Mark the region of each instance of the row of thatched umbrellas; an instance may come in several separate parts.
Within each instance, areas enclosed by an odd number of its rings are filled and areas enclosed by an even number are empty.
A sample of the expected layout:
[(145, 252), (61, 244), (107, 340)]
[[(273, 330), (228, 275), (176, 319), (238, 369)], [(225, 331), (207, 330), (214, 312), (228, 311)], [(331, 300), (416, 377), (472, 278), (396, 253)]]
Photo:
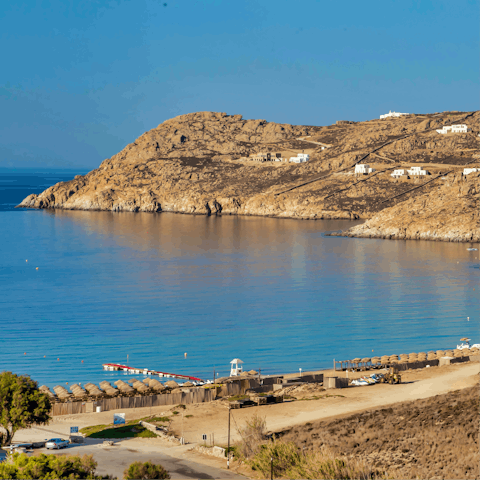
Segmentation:
[(190, 387), (195, 386), (190, 382), (186, 382), (180, 385), (174, 380), (168, 381), (164, 384), (153, 378), (147, 378), (142, 381), (133, 378), (128, 381), (133, 385), (130, 385), (122, 380), (114, 382), (115, 387), (107, 381), (100, 382), (99, 386), (92, 383), (87, 383), (82, 387), (78, 384), (73, 384), (69, 387), (71, 392), (64, 387), (60, 385), (53, 387), (54, 394), (47, 386), (43, 385), (38, 389), (42, 392), (46, 394), (52, 399), (66, 400), (71, 398), (80, 399), (84, 399), (88, 397), (93, 397), (97, 398), (104, 397), (114, 397), (120, 395), (129, 396), (139, 394), (161, 393), (181, 387)]
[(356, 358), (352, 360), (348, 360), (343, 362), (344, 363), (363, 366), (369, 363), (373, 365), (381, 364), (380, 365), (411, 363), (421, 361), (427, 361), (439, 359), (442, 357), (453, 357), (455, 358), (474, 355), (479, 355), (479, 349), (475, 347), (476, 348), (465, 349), (441, 350), (406, 354), (394, 355), (388, 355), (360, 358)]

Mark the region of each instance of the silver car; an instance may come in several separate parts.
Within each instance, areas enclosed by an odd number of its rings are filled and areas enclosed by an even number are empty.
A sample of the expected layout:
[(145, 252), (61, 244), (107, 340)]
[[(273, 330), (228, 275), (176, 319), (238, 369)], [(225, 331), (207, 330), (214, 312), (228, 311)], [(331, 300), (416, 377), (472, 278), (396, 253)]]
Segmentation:
[(48, 449), (56, 449), (65, 448), (70, 444), (69, 440), (65, 440), (60, 438), (55, 438), (48, 440), (44, 446)]

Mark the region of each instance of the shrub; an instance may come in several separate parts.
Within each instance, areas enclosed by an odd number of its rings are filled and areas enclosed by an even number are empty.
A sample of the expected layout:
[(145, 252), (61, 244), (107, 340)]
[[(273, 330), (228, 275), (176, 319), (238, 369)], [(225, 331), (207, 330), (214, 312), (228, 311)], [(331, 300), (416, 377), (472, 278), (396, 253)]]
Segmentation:
[(130, 465), (124, 472), (124, 480), (138, 480), (161, 479), (171, 479), (169, 472), (164, 469), (163, 466), (148, 461), (143, 463), (141, 462), (135, 462)]
[(42, 454), (30, 457), (25, 454), (20, 454), (16, 453), (11, 455), (8, 461), (0, 464), (0, 478), (5, 479), (12, 479), (16, 478), (29, 479), (72, 479), (76, 478), (89, 479), (106, 479), (111, 478), (108, 476), (95, 476), (95, 470), (98, 464), (93, 460), (93, 455), (75, 456), (68, 455), (66, 456), (48, 455)]
[(266, 429), (266, 418), (256, 414), (247, 420), (244, 426), (237, 428), (237, 430), (242, 439), (238, 446), (239, 453), (246, 458), (250, 458), (256, 455), (260, 448), (261, 444), (265, 441)]
[(293, 442), (285, 443), (274, 439), (271, 443), (262, 445), (259, 451), (249, 463), (254, 470), (261, 472), (265, 478), (270, 478), (273, 458), (273, 471), (274, 477), (299, 478), (305, 479), (362, 480), (383, 478), (364, 462), (353, 459), (341, 458), (336, 457), (332, 452), (324, 448), (314, 452), (302, 453)]

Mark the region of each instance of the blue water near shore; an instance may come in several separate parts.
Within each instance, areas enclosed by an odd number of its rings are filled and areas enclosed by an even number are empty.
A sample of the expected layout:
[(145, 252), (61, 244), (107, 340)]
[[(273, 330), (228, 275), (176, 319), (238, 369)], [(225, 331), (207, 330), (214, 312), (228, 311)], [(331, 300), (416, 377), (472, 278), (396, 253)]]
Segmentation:
[(70, 179), (80, 172), (0, 173), (0, 369), (28, 375), (46, 385), (108, 381), (124, 377), (120, 372), (104, 372), (100, 364), (110, 362), (126, 363), (128, 353), (130, 365), (211, 378), (214, 366), (221, 376), (227, 374), (231, 358), (240, 357), (247, 368), (269, 373), (304, 371), (330, 367), (333, 360), (384, 354), (396, 354), (455, 347), (460, 337), (468, 336), (479, 343), (479, 251), (466, 251), (470, 244), (341, 238), (324, 236), (327, 231), (349, 228), (351, 221), (304, 221), (251, 217), (214, 217), (162, 214), (29, 210), (12, 208), (30, 193), (38, 193), (57, 181)]

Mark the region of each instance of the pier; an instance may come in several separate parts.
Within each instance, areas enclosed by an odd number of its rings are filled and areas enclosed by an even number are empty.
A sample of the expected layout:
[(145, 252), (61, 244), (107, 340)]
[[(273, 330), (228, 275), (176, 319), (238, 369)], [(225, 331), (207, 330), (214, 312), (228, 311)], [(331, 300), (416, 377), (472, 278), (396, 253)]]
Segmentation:
[(153, 375), (166, 378), (174, 378), (187, 380), (192, 381), (201, 382), (205, 381), (201, 379), (196, 377), (186, 375), (176, 374), (164, 372), (142, 368), (137, 368), (119, 364), (111, 363), (102, 364), (104, 370), (111, 371), (123, 371), (134, 374)]

